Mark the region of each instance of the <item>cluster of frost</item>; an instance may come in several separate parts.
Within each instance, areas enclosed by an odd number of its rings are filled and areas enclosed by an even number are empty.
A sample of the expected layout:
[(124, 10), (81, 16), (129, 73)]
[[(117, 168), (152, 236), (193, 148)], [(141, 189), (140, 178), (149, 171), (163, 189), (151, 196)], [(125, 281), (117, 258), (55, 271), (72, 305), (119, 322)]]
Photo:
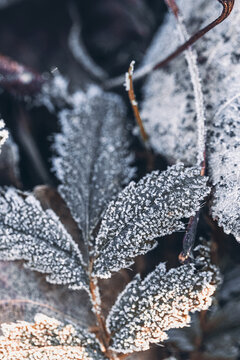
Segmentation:
[[(210, 178), (215, 186), (212, 214), (224, 228), (225, 232), (234, 234), (238, 240), (240, 236), (239, 219), (240, 210), (239, 206), (240, 188), (239, 165), (237, 161), (240, 157), (239, 111), (240, 101), (240, 88), (238, 79), (240, 72), (239, 34), (240, 6), (237, 1), (229, 18), (212, 30), (194, 45), (197, 51), (199, 72), (202, 80), (202, 87), (207, 127), (207, 140), (206, 144)], [(171, 63), (164, 69), (154, 71), (148, 78), (144, 90), (144, 99), (142, 109), (142, 117), (153, 148), (168, 158), (171, 162), (181, 160), (188, 164), (196, 163), (198, 137), (197, 133), (198, 117), (197, 105), (200, 95), (196, 98), (196, 94), (193, 90), (196, 83), (196, 73), (191, 73), (191, 68), (182, 55)], [(221, 11), (220, 2), (203, 0), (196, 3), (189, 0), (185, 1), (180, 0), (177, 4), (182, 11), (188, 31), (192, 34), (218, 16)], [(166, 55), (166, 48), (169, 53), (173, 50), (182, 42), (182, 38), (179, 34), (177, 22), (173, 15), (169, 14), (164, 25), (157, 34), (150, 48), (143, 65), (159, 61)], [(170, 42), (167, 34), (172, 34)], [(170, 44), (166, 46), (166, 39)]]
[(5, 191), (1, 189), (0, 194), (0, 260), (18, 260), (23, 259), (27, 261), (26, 266), (31, 269), (48, 274), (46, 279), (51, 283), (67, 285), (71, 288), (76, 289), (87, 287), (88, 280), (83, 267), (83, 262), (81, 254), (77, 246), (67, 232), (54, 212), (50, 210), (43, 211), (38, 201), (31, 195), (21, 193), (11, 188)]
[(71, 212), (73, 217), (82, 231), (84, 239), (87, 243), (91, 240), (92, 233), (100, 219), (103, 212), (108, 203), (120, 190), (125, 182), (127, 184), (134, 174), (134, 169), (129, 166), (132, 161), (132, 156), (128, 151), (129, 143), (125, 126), (125, 120), (126, 114), (124, 105), (119, 96), (103, 92), (98, 88), (92, 85), (86, 93), (80, 92), (75, 93), (71, 100), (73, 107), (71, 110), (65, 110), (60, 113), (60, 117), (61, 133), (55, 136), (55, 150), (58, 156), (53, 162), (54, 167), (57, 176), (62, 184), (59, 188), (60, 193), (66, 202)]
[(95, 275), (102, 277), (109, 277), (112, 271), (117, 271), (122, 268), (131, 265), (137, 255), (144, 254), (156, 245), (156, 238), (183, 229), (185, 225), (179, 220), (185, 217), (191, 217), (199, 208), (201, 202), (210, 190), (206, 185), (207, 178), (200, 176), (199, 168), (195, 167), (185, 169), (183, 164), (180, 163), (169, 168), (160, 174), (158, 170), (143, 177), (138, 183), (132, 182), (118, 195), (116, 199), (110, 203), (105, 213), (96, 241), (94, 268)]
[(54, 112), (56, 107), (61, 107), (68, 104), (71, 98), (71, 95), (69, 91), (69, 80), (61, 74), (57, 68), (52, 71), (51, 78), (49, 78), (43, 83), (42, 87), (41, 92), (38, 93), (33, 101), (34, 105), (41, 106), (43, 105), (47, 107), (50, 112)]
[(22, 322), (1, 325), (3, 335), (0, 338), (0, 360), (28, 360), (26, 359), (36, 360), (40, 359), (45, 360), (72, 359), (93, 360), (97, 359), (102, 360), (106, 359), (101, 352), (99, 343), (93, 334), (88, 333), (82, 329), (76, 328), (70, 324), (63, 324), (54, 318), (50, 318), (42, 314), (36, 314), (34, 323)]
[(111, 347), (114, 351), (124, 353), (147, 350), (150, 344), (161, 342), (167, 339), (167, 331), (172, 328), (179, 328), (187, 326), (190, 322), (190, 312), (205, 310), (211, 305), (211, 298), (220, 280), (219, 274), (217, 268), (210, 263), (210, 251), (208, 247), (201, 245), (195, 250), (199, 250), (200, 256), (197, 260), (201, 269), (197, 270), (193, 264), (183, 265), (176, 269), (172, 269), (167, 272), (164, 264), (160, 263), (155, 270), (151, 273), (143, 280), (137, 275), (134, 280), (130, 283), (120, 295), (117, 301), (110, 312), (107, 321), (107, 325), (109, 332), (113, 334)]
[(1, 148), (7, 139), (9, 134), (8, 135), (8, 131), (4, 128), (5, 126), (5, 124), (3, 120), (0, 120), (0, 151), (1, 153)]

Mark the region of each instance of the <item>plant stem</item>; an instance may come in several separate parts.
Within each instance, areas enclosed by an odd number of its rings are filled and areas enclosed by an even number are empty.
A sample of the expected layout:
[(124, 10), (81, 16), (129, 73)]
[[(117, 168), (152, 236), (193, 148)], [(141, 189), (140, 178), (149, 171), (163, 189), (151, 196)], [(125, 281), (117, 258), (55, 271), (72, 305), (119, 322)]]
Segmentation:
[[(184, 43), (178, 47), (175, 51), (163, 60), (157, 64), (155, 65), (153, 69), (156, 69), (161, 67), (167, 64), (181, 53), (187, 49), (203, 36), (208, 32), (225, 20), (230, 14), (233, 8), (235, 0), (217, 0), (223, 7), (221, 15), (219, 17), (192, 36)], [(170, 0), (168, 4), (172, 4), (173, 2), (174, 1)], [(174, 13), (176, 13), (176, 8), (173, 9)]]
[[(235, 0), (217, 0), (223, 7), (221, 15), (215, 20), (192, 36), (185, 42), (181, 45), (172, 53), (164, 59), (156, 64), (151, 64), (144, 66), (135, 72), (134, 80), (140, 80), (146, 76), (154, 70), (164, 66), (183, 52), (187, 49), (202, 37), (208, 32), (215, 27), (225, 20), (230, 14), (233, 8)], [(121, 76), (116, 78), (107, 80), (103, 85), (104, 89), (112, 89), (118, 87), (122, 85), (125, 77)], [(173, 0), (168, 0), (168, 5), (173, 4)], [(178, 14), (176, 8), (172, 9), (177, 16)]]
[[(90, 282), (89, 286), (90, 290), (90, 294), (93, 308), (92, 307), (94, 314), (95, 314), (99, 332), (99, 334), (98, 338), (100, 342), (103, 347), (103, 350), (106, 357), (110, 360), (115, 360), (119, 359), (115, 355), (110, 349), (109, 351), (109, 345), (111, 337), (108, 331), (107, 331), (105, 319), (102, 313), (101, 306), (101, 300), (99, 288), (98, 283), (98, 278), (90, 276)], [(91, 260), (89, 267), (90, 271), (90, 275), (92, 270), (92, 266), (93, 264)]]
[(109, 335), (106, 328), (105, 321), (101, 313), (101, 304), (99, 294), (99, 290), (98, 286), (97, 279), (92, 277), (90, 281), (90, 292), (93, 306), (93, 310), (96, 317), (99, 328), (101, 335), (101, 339), (105, 349), (107, 350), (107, 349), (109, 342)]
[(143, 124), (139, 111), (138, 107), (138, 103), (137, 103), (134, 91), (133, 82), (133, 74), (135, 61), (132, 61), (130, 64), (128, 71), (126, 74), (126, 79), (125, 86), (128, 93), (129, 98), (135, 117), (137, 123), (139, 127), (141, 136), (143, 141), (146, 146), (148, 141), (148, 136), (144, 128)]

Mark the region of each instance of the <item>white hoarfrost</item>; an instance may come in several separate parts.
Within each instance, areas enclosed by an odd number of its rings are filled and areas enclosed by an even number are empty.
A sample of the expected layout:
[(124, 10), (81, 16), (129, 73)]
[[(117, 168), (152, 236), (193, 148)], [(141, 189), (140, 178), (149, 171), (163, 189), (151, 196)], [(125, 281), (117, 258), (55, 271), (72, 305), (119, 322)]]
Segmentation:
[(9, 135), (7, 130), (5, 128), (5, 124), (3, 120), (1, 118), (0, 123), (0, 151), (1, 153), (1, 148), (6, 141)]
[[(240, 67), (240, 55), (239, 51), (240, 43), (240, 2), (235, 2), (232, 14), (221, 24), (212, 30), (194, 45), (198, 57), (197, 62), (202, 84), (202, 88), (207, 128), (207, 138), (206, 145), (208, 166), (210, 178), (214, 186), (213, 201), (211, 209), (213, 216), (224, 229), (225, 233), (231, 233), (240, 240), (240, 178), (239, 174), (240, 144), (240, 122), (239, 118), (240, 100), (240, 87), (239, 83)], [(151, 73), (146, 81), (141, 114), (152, 147), (172, 162), (181, 160), (188, 164), (195, 164), (199, 154), (198, 150), (199, 136), (199, 113), (197, 104), (201, 99), (201, 93), (197, 94), (196, 89), (196, 79), (191, 70), (190, 62), (186, 62), (182, 54), (166, 67)], [(192, 34), (209, 23), (221, 13), (221, 4), (216, 1), (201, 0), (197, 2), (179, 0), (178, 5), (184, 17), (188, 33)], [(182, 42), (183, 38), (179, 37), (178, 24), (173, 14), (168, 14), (165, 23), (156, 36), (147, 54), (143, 65), (158, 62), (172, 51)], [(189, 52), (185, 52), (187, 58)]]
[(25, 322), (21, 321), (16, 323), (2, 324), (1, 327), (3, 335), (0, 338), (0, 360), (26, 360), (28, 359), (35, 360), (41, 359), (44, 360), (57, 360), (61, 359), (84, 360), (106, 360), (105, 356), (101, 352), (99, 343), (95, 336), (82, 329), (75, 327), (71, 324), (64, 324), (54, 318), (48, 317), (42, 314), (36, 314), (34, 323)]
[(177, 164), (160, 173), (159, 171), (155, 171), (147, 175), (137, 183), (131, 182), (109, 205), (104, 215), (96, 241), (95, 258), (93, 272), (96, 276), (103, 277), (110, 277), (112, 272), (127, 267), (133, 263), (136, 256), (144, 254), (153, 248), (157, 243), (156, 238), (162, 236), (184, 229), (184, 225), (180, 218), (193, 216), (200, 206), (201, 202), (208, 193), (210, 189), (206, 186), (207, 178), (200, 176), (200, 172), (198, 167), (188, 168), (184, 168), (183, 164)]
[(196, 250), (200, 251), (202, 256), (196, 259), (201, 267), (198, 271), (193, 264), (184, 265), (166, 272), (165, 264), (161, 263), (143, 281), (138, 274), (133, 281), (125, 288), (112, 308), (107, 319), (107, 325), (109, 332), (113, 334), (112, 338), (111, 347), (114, 351), (122, 353), (130, 353), (136, 351), (141, 351), (149, 349), (150, 344), (164, 341), (168, 338), (167, 331), (173, 328), (180, 328), (189, 325), (191, 319), (189, 313), (208, 309), (211, 304), (211, 297), (215, 291), (217, 285), (220, 281), (219, 273), (217, 268), (210, 263), (210, 251), (208, 247), (201, 245)]
[(9, 188), (6, 192), (1, 189), (0, 192), (0, 260), (27, 260), (26, 266), (31, 269), (47, 274), (46, 278), (50, 283), (66, 285), (73, 289), (88, 288), (88, 280), (84, 270), (82, 256), (78, 248), (53, 211), (49, 210), (44, 211), (41, 207), (40, 203), (31, 195)]
[(60, 193), (66, 202), (74, 218), (82, 232), (84, 239), (87, 244), (92, 241), (92, 234), (102, 215), (108, 203), (121, 190), (123, 183), (127, 184), (134, 174), (134, 169), (130, 167), (133, 157), (128, 151), (129, 144), (125, 122), (125, 108), (123, 103), (117, 95), (106, 93), (94, 86), (91, 86), (87, 93), (79, 92), (75, 93), (72, 98), (72, 102), (73, 108), (60, 113), (61, 134), (56, 135), (55, 140), (55, 149), (58, 156), (54, 159), (53, 163), (57, 176), (62, 184), (59, 188)]

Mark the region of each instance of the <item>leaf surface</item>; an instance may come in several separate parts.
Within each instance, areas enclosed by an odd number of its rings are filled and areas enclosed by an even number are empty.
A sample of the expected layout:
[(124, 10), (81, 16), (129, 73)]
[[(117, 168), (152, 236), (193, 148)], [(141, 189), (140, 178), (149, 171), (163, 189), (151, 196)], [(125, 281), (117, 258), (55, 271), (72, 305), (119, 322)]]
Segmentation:
[(47, 274), (46, 280), (55, 284), (67, 285), (73, 289), (88, 288), (88, 279), (84, 269), (84, 264), (81, 253), (76, 245), (61, 223), (59, 219), (52, 210), (43, 211), (38, 201), (31, 195), (19, 192), (12, 188), (10, 188), (5, 192), (2, 188), (0, 194), (0, 222), (1, 226), (0, 231), (0, 260), (27, 260), (26, 266), (31, 269)]
[(112, 272), (129, 266), (134, 263), (134, 258), (139, 255), (144, 254), (153, 248), (157, 243), (156, 238), (162, 236), (178, 231), (184, 228), (184, 224), (179, 220), (185, 217), (190, 217), (199, 209), (201, 202), (208, 193), (209, 189), (206, 185), (207, 177), (200, 177), (200, 170), (196, 167), (184, 169), (183, 164), (178, 164), (168, 168), (165, 172), (155, 171), (147, 175), (137, 183), (131, 182), (109, 205), (104, 215), (96, 241), (96, 249), (93, 270), (94, 275), (101, 277), (110, 277)]
[(74, 104), (73, 109), (69, 110), (65, 110), (60, 114), (61, 134), (58, 134), (55, 139), (55, 147), (58, 157), (54, 159), (54, 166), (57, 175), (62, 184), (59, 188), (59, 192), (68, 205), (73, 217), (82, 231), (84, 239), (87, 244), (93, 240), (92, 234), (99, 221), (102, 214), (109, 201), (119, 192), (123, 183), (128, 183), (132, 176), (133, 170), (129, 167), (132, 157), (128, 152), (128, 141), (124, 123), (125, 113), (124, 104), (117, 95), (105, 93), (96, 87), (90, 87), (87, 93), (77, 92), (74, 96), (72, 103)]

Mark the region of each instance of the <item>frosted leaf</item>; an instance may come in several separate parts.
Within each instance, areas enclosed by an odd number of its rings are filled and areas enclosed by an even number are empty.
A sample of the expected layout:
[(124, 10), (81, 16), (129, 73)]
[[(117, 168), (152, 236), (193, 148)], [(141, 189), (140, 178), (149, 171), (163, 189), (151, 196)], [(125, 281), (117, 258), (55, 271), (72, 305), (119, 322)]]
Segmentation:
[(7, 139), (8, 137), (8, 132), (5, 128), (4, 130), (5, 124), (3, 120), (0, 120), (0, 151), (1, 153), (1, 148)]
[(9, 189), (5, 192), (1, 189), (0, 196), (0, 259), (5, 260), (27, 260), (26, 266), (31, 269), (47, 274), (46, 281), (56, 284), (68, 285), (70, 288), (75, 289), (87, 288), (88, 284), (87, 277), (84, 270), (82, 256), (77, 246), (74, 242), (61, 223), (58, 217), (50, 210), (43, 211), (38, 201), (31, 195), (20, 193), (13, 189)]
[(132, 176), (133, 172), (129, 165), (132, 159), (128, 152), (128, 141), (124, 124), (125, 110), (124, 105), (121, 100), (117, 95), (105, 93), (98, 88), (91, 86), (87, 93), (79, 92), (75, 93), (72, 98), (73, 110), (64, 110), (60, 115), (60, 121), (62, 133), (57, 135), (55, 139), (55, 148), (59, 157), (54, 159), (54, 168), (59, 179), (62, 183), (59, 188), (59, 192), (66, 202), (71, 212), (73, 217), (81, 229), (85, 242), (88, 243), (91, 238), (92, 233), (99, 221), (103, 211), (108, 203), (119, 191), (123, 183), (127, 183)]
[(201, 202), (208, 193), (209, 189), (206, 185), (207, 178), (200, 176), (199, 168), (196, 167), (184, 169), (183, 164), (178, 164), (168, 168), (165, 172), (155, 171), (147, 175), (137, 183), (132, 182), (119, 194), (117, 198), (110, 203), (104, 215), (98, 235), (96, 239), (96, 247), (93, 271), (96, 276), (103, 277), (110, 277), (112, 272), (133, 264), (134, 258), (138, 255), (144, 254), (153, 248), (157, 243), (156, 238), (162, 236), (178, 231), (184, 228), (184, 224), (179, 220), (185, 217), (190, 217), (199, 209)]
[[(176, 158), (188, 164), (192, 164), (196, 162), (197, 154), (197, 141), (196, 120), (194, 104), (194, 97), (192, 84), (186, 61), (182, 55), (175, 60), (165, 69), (156, 70), (149, 75), (144, 87), (144, 97), (141, 109), (141, 115), (146, 131), (149, 135), (149, 141), (154, 150), (165, 156), (170, 162), (174, 162)], [(157, 33), (144, 59), (143, 66), (153, 63), (157, 63), (163, 58), (176, 49), (181, 42), (177, 27), (176, 20), (172, 12), (167, 15), (163, 24)], [(171, 34), (171, 41), (169, 41), (169, 34)]]
[(134, 280), (130, 283), (120, 295), (117, 301), (111, 310), (107, 319), (107, 326), (112, 336), (111, 348), (117, 352), (128, 353), (135, 351), (143, 351), (149, 348), (150, 343), (156, 343), (164, 341), (168, 338), (167, 331), (172, 328), (180, 328), (186, 326), (190, 323), (190, 312), (205, 310), (211, 305), (211, 298), (220, 280), (217, 268), (210, 263), (210, 249), (202, 245), (197, 248), (202, 256), (196, 259), (202, 264), (200, 271), (196, 269), (193, 264), (184, 265), (166, 272), (165, 266), (162, 262), (143, 281), (138, 274)]
[[(190, 75), (184, 71), (174, 74), (160, 70), (155, 70), (153, 75), (150, 75), (146, 82), (144, 90), (144, 100), (142, 104), (142, 108), (141, 115), (146, 131), (149, 135), (149, 140), (151, 145), (155, 151), (161, 154), (165, 157), (172, 163), (177, 159), (191, 165), (197, 161), (197, 127), (196, 116), (194, 106), (194, 98)], [(186, 67), (184, 59), (178, 59), (182, 69)]]
[(82, 329), (76, 328), (71, 324), (64, 324), (53, 318), (48, 317), (42, 314), (36, 314), (34, 323), (25, 322), (21, 321), (16, 323), (4, 324), (1, 326), (3, 334), (0, 338), (0, 359), (3, 360), (29, 360), (27, 359), (36, 360), (40, 359), (44, 360), (73, 359), (80, 360), (102, 360), (106, 359), (102, 353), (98, 342), (94, 335), (89, 333)]
[(70, 99), (69, 86), (69, 80), (61, 74), (57, 68), (52, 72), (52, 77), (45, 81), (40, 92), (36, 96), (36, 97), (33, 101), (34, 105), (41, 106), (43, 105), (47, 107), (50, 112), (55, 112), (55, 106), (60, 107), (69, 103)]
[(232, 233), (239, 242), (240, 240), (240, 156), (240, 123), (239, 112), (240, 102), (238, 101), (227, 108), (218, 118), (214, 124), (213, 135), (210, 139), (209, 146), (209, 161), (210, 167), (209, 171), (213, 185), (215, 185), (215, 190), (212, 205), (212, 212), (213, 218), (218, 219), (219, 226), (222, 226), (226, 234)]
[[(240, 221), (239, 217), (240, 209), (240, 179), (239, 174), (240, 140), (239, 112), (240, 102), (240, 89), (238, 80), (240, 73), (239, 39), (240, 29), (240, 3), (236, 1), (231, 16), (198, 41), (194, 46), (199, 58), (198, 65), (202, 83), (203, 94), (206, 111), (207, 131), (207, 156), (210, 179), (215, 186), (213, 196), (212, 213), (226, 233), (232, 233), (238, 240), (240, 236)], [(196, 163), (197, 141), (197, 125), (192, 84), (190, 80), (188, 67), (182, 55), (174, 61), (165, 69), (154, 71), (148, 78), (144, 90), (144, 100), (142, 108), (142, 117), (153, 148), (172, 162), (181, 160), (188, 164)], [(179, 0), (178, 5), (182, 12), (187, 26), (188, 32), (192, 34), (207, 24), (217, 16), (221, 10), (220, 2), (214, 1), (200, 0), (196, 2)], [(161, 55), (166, 42), (162, 41), (163, 35), (172, 34), (175, 49), (177, 24), (173, 15), (168, 15), (165, 26), (160, 30), (148, 52), (144, 64), (161, 60)], [(174, 49), (170, 48), (169, 52)]]
[(224, 273), (223, 283), (218, 292), (217, 296), (217, 300), (209, 313), (203, 319), (200, 314), (193, 314), (191, 321), (191, 327), (179, 329), (170, 330), (168, 334), (170, 343), (177, 352), (184, 352), (186, 359), (191, 358), (191, 353), (198, 351), (198, 359), (220, 359), (225, 360), (234, 359), (238, 359), (240, 355), (239, 343), (240, 335), (240, 266), (238, 265)]

